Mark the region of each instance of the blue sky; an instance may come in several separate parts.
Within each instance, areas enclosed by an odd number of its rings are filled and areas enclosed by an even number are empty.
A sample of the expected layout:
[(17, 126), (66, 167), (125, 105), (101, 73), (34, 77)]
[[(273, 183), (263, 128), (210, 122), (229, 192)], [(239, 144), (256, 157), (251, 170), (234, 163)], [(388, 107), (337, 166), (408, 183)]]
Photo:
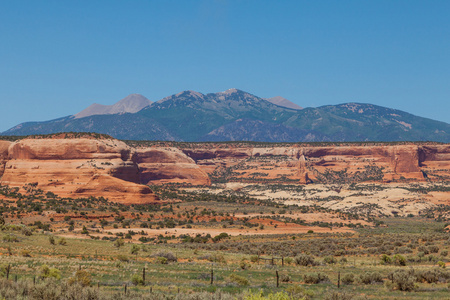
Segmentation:
[(139, 93), (154, 101), (184, 90), (195, 90), (203, 93), (223, 91), (229, 88), (238, 88), (262, 97), (282, 96), (304, 107), (353, 102), (371, 103), (403, 110), (418, 115), (450, 123), (450, 1), (265, 1), (259, 0), (185, 1), (35, 1), (0, 1), (0, 97), (2, 112), (0, 132), (21, 122), (47, 120), (76, 113), (93, 103), (112, 104), (131, 93)]

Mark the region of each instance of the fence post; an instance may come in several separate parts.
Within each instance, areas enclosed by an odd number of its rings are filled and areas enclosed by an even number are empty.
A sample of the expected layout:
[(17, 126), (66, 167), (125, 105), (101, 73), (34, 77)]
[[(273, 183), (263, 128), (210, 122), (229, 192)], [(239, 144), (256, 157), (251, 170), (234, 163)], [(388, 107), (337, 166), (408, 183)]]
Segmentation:
[(213, 281), (214, 275), (213, 269), (211, 269), (211, 272), (210, 285), (213, 285)]
[(145, 265), (143, 268), (143, 276), (142, 274), (143, 282), (144, 287), (145, 285), (145, 278), (146, 280), (145, 275)]
[(9, 275), (11, 267), (10, 263), (6, 268), (6, 275), (7, 281), (9, 279)]
[(282, 257), (282, 265), (284, 268), (284, 257)]
[(124, 293), (126, 296), (127, 292), (127, 284), (125, 284), (124, 287)]
[(276, 286), (278, 289), (279, 285), (279, 274), (277, 269), (276, 274)]

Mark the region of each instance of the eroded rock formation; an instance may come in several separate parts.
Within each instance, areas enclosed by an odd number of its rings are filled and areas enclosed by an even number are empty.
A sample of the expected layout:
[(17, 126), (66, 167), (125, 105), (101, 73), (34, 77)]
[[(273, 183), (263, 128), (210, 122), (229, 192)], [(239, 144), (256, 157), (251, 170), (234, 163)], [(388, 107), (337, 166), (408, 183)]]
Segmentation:
[(172, 147), (153, 147), (151, 148), (141, 148), (136, 150), (136, 162), (139, 166), (140, 182), (144, 184), (177, 183), (189, 183), (195, 185), (210, 185), (210, 180), (208, 174), (197, 165), (194, 160), (185, 155), (183, 152), (176, 148)]
[(132, 147), (118, 140), (103, 137), (97, 138), (87, 137), (69, 138), (65, 135), (49, 138), (27, 138), (16, 142), (0, 141), (0, 184), (21, 187), (27, 184), (36, 184), (38, 188), (63, 196), (74, 197), (102, 196), (114, 201), (125, 203), (150, 203), (158, 200), (147, 185), (170, 183), (186, 183), (194, 185), (209, 185), (213, 182), (237, 182), (301, 184), (314, 183), (385, 182), (398, 181), (450, 180), (450, 144), (416, 144), (394, 145), (389, 144), (349, 145), (340, 146), (334, 145), (320, 146), (300, 144), (289, 144), (273, 146), (269, 144), (233, 143), (184, 143), (168, 145), (155, 143), (149, 146)]
[(157, 201), (157, 197), (152, 192), (149, 187), (140, 184), (138, 167), (132, 160), (133, 150), (120, 140), (108, 139), (76, 138), (72, 139), (62, 138), (51, 138), (47, 139), (26, 139), (10, 144), (8, 150), (8, 160), (0, 183), (6, 185), (20, 187), (31, 183), (45, 191), (50, 191), (61, 196), (71, 197), (104, 196), (115, 202), (126, 203), (149, 203)]

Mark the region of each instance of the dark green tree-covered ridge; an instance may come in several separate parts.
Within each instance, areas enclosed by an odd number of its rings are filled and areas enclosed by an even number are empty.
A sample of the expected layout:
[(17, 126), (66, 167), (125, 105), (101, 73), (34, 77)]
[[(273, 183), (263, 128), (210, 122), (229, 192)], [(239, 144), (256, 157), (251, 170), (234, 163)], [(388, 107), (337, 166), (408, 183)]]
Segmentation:
[(220, 93), (203, 94), (192, 91), (186, 91), (167, 97), (148, 106), (136, 113), (131, 113), (104, 115), (96, 115), (80, 118), (70, 116), (48, 121), (22, 123), (2, 133), (4, 135), (21, 135), (48, 134), (60, 132), (93, 132), (107, 134), (119, 139), (132, 140), (201, 141), (249, 141), (272, 142), (325, 142), (330, 141), (341, 142), (364, 141), (425, 141), (450, 142), (450, 124), (420, 117), (401, 111), (371, 104), (349, 103), (297, 110), (276, 105), (264, 99), (240, 90), (231, 89)]

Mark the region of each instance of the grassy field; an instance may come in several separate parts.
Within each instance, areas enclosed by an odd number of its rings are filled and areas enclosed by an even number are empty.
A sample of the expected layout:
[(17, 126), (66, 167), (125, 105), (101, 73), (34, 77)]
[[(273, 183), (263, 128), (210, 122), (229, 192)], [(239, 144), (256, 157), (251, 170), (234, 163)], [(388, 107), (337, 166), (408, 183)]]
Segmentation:
[[(101, 198), (75, 199), (60, 198), (28, 186), (22, 191), (5, 187), (0, 188), (0, 299), (251, 299), (449, 299), (450, 278), (449, 261), (450, 240), (445, 219), (432, 217), (433, 211), (425, 217), (400, 217), (380, 218), (336, 211), (314, 206), (305, 207), (255, 199), (242, 194), (218, 195), (211, 193), (193, 193), (176, 186), (154, 189), (165, 202), (159, 205), (143, 205), (127, 206), (111, 203)], [(304, 215), (333, 216), (342, 222), (314, 221), (294, 217)], [(214, 234), (198, 233), (199, 230), (213, 230)]]

